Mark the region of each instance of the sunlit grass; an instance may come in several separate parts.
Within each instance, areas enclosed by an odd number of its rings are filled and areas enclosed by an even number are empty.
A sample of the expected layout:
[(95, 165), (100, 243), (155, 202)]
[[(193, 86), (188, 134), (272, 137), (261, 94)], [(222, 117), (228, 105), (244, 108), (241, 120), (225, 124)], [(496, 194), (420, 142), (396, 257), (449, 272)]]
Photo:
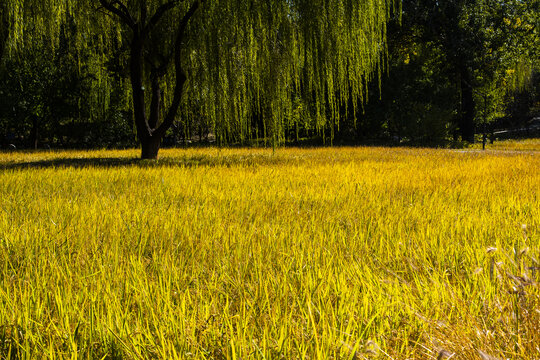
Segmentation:
[[(486, 150), (494, 150), (517, 151), (540, 151), (540, 138), (530, 138), (532, 139), (514, 140), (510, 140), (496, 141), (492, 144), (488, 141), (486, 145)], [(479, 142), (472, 146), (472, 148), (481, 149), (483, 143)]]
[(422, 149), (344, 148), (267, 150), (221, 149), (164, 150), (158, 163), (137, 161), (138, 151), (6, 153), (0, 155), (0, 358), (43, 358), (142, 359), (150, 358), (277, 359), (428, 359), (453, 355), (452, 359), (478, 359), (480, 352), (499, 358), (522, 359), (540, 358), (540, 263), (540, 154), (536, 152), (426, 150)]

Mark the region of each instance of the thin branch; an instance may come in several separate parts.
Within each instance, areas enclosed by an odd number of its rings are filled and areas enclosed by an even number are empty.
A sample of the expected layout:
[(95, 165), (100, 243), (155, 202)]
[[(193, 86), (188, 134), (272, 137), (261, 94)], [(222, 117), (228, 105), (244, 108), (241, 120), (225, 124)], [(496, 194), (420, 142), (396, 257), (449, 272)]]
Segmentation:
[[(129, 12), (126, 6), (118, 0), (106, 1), (108, 0), (99, 0), (99, 1), (103, 8), (116, 15), (126, 24), (131, 28), (135, 30), (136, 25), (135, 21)], [(116, 3), (118, 7), (115, 6)]]
[(176, 71), (176, 85), (174, 91), (172, 103), (163, 121), (159, 127), (155, 129), (154, 133), (158, 136), (163, 137), (168, 129), (170, 128), (174, 121), (181, 101), (184, 85), (187, 79), (187, 77), (181, 63), (181, 55), (186, 28), (190, 20), (196, 12), (204, 0), (197, 0), (192, 3), (189, 9), (183, 17), (180, 22), (175, 43), (174, 63)]
[(145, 2), (141, 2), (140, 5), (140, 24), (142, 24), (143, 28), (145, 23), (146, 23), (146, 19), (148, 14), (148, 10), (147, 6)]
[(205, 0), (196, 0), (191, 6), (187, 12), (181, 20), (179, 28), (175, 45), (175, 48), (177, 48), (177, 61), (180, 57), (180, 53), (182, 46), (182, 42), (185, 34), (185, 30), (190, 20), (193, 16), (200, 6)]
[(134, 22), (133, 17), (131, 16), (129, 11), (126, 5), (119, 0), (111, 0), (111, 4), (117, 4), (119, 9)]

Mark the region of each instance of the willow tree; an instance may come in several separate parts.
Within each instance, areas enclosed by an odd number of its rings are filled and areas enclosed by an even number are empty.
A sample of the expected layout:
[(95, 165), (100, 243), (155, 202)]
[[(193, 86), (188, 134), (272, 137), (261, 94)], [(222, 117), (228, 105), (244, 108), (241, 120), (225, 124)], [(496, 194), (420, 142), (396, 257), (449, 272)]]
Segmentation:
[(67, 4), (65, 1), (57, 0), (42, 0), (38, 1), (28, 0), (2, 0), (0, 3), (0, 60), (7, 54), (12, 55), (22, 48), (26, 47), (39, 39), (47, 39), (52, 42), (58, 41), (59, 30), (58, 21), (66, 14)]
[(366, 95), (367, 84), (373, 76), (380, 76), (380, 64), (385, 52), (386, 23), (393, 8), (399, 5), (399, 0), (107, 0), (48, 0), (41, 2), (30, 0), (6, 0), (11, 14), (12, 47), (24, 42), (24, 28), (15, 12), (29, 14), (37, 26), (47, 28), (53, 42), (57, 32), (54, 28), (55, 18), (70, 16), (85, 26), (78, 36), (80, 47), (87, 46), (89, 41), (104, 54), (104, 62), (114, 44), (125, 43), (129, 49), (128, 64), (134, 118), (144, 160), (157, 158), (161, 141), (177, 117), (181, 106), (187, 115), (195, 102), (211, 123), (216, 135), (222, 139), (232, 132), (244, 138), (251, 132), (251, 117), (256, 113), (264, 118), (264, 136), (278, 142), (285, 125), (292, 120), (294, 98), (300, 96), (311, 101), (318, 128), (324, 128), (328, 122), (339, 125), (340, 115), (349, 102), (355, 104)]
[(3, 2), (1, 3), (0, 4), (0, 60), (2, 59), (5, 46), (9, 32), (8, 33), (9, 22), (8, 24), (7, 4)]

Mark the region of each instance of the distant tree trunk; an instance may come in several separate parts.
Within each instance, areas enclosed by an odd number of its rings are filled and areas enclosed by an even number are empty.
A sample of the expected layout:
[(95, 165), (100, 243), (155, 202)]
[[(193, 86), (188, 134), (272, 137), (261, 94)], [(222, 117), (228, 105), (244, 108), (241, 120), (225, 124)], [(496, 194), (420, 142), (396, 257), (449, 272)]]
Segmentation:
[(37, 150), (38, 146), (39, 136), (39, 121), (37, 116), (33, 116), (32, 121), (32, 128), (30, 134), (29, 146), (34, 149)]
[(473, 143), (474, 142), (475, 128), (474, 122), (475, 114), (475, 104), (473, 94), (473, 89), (472, 87), (470, 73), (466, 66), (462, 65), (459, 70), (460, 72), (461, 101), (461, 110), (459, 128), (463, 140)]

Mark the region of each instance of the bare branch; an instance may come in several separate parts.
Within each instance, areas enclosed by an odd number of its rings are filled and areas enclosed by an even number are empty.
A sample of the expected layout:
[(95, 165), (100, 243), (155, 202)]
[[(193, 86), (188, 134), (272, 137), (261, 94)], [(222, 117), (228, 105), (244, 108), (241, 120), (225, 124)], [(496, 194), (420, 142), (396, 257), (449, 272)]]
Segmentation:
[(140, 5), (140, 23), (143, 28), (147, 18), (148, 13), (148, 9), (146, 3), (147, 2), (141, 2)]
[[(99, 1), (103, 8), (116, 15), (126, 24), (131, 28), (135, 29), (136, 25), (135, 21), (124, 4), (118, 0), (106, 1), (108, 0), (99, 0)], [(118, 4), (118, 7), (114, 6)]]
[(159, 127), (155, 129), (154, 134), (158, 136), (163, 137), (168, 129), (170, 128), (174, 121), (181, 101), (184, 85), (187, 79), (186, 74), (181, 63), (181, 55), (184, 37), (186, 28), (189, 22), (200, 6), (200, 4), (205, 0), (195, 0), (181, 20), (179, 26), (175, 44), (174, 63), (176, 71), (176, 83), (173, 96), (173, 100), (163, 121)]
[(133, 18), (130, 14), (128, 9), (126, 5), (119, 0), (111, 0), (111, 4), (117, 4), (119, 9), (127, 16), (132, 20), (133, 20)]
[(205, 0), (196, 0), (191, 6), (187, 12), (181, 20), (179, 27), (179, 30), (177, 36), (176, 42), (176, 46), (182, 47), (182, 41), (184, 37), (185, 30), (190, 20), (196, 12), (200, 6), (200, 4), (205, 2)]

